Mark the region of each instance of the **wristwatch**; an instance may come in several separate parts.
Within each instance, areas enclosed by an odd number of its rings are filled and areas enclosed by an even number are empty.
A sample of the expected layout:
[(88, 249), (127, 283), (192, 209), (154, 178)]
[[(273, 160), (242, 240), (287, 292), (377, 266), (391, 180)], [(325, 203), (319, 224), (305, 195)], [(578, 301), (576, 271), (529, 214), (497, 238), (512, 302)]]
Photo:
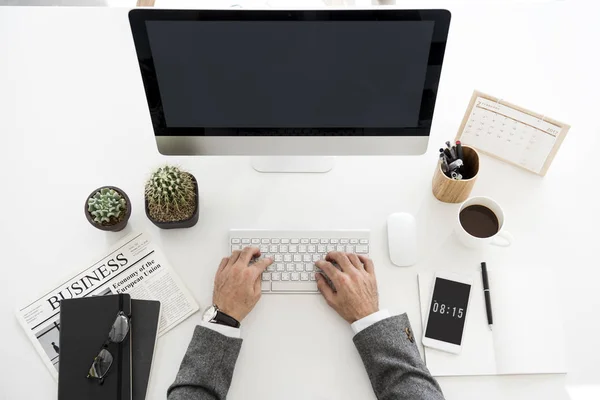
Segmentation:
[(241, 324), (234, 318), (221, 311), (217, 306), (218, 305), (213, 304), (205, 310), (202, 319), (204, 322), (215, 323), (217, 324), (239, 328)]

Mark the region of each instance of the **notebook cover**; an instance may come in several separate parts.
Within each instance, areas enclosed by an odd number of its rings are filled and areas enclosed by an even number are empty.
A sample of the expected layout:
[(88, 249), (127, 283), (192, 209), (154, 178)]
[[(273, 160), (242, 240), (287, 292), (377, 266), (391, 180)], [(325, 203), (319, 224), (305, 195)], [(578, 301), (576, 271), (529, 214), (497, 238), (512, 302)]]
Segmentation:
[(156, 341), (160, 316), (160, 301), (138, 300), (133, 299), (132, 302), (132, 394), (132, 400), (144, 400), (146, 396)]
[(60, 342), (59, 349), (60, 355), (58, 393), (58, 400), (131, 400), (131, 331), (122, 344), (109, 344), (108, 349), (113, 356), (113, 363), (102, 385), (95, 379), (86, 379), (87, 374), (94, 358), (100, 351), (104, 342), (108, 339), (108, 335), (122, 304), (122, 309), (127, 315), (131, 315), (131, 300), (128, 294), (71, 299), (61, 301), (60, 324)]

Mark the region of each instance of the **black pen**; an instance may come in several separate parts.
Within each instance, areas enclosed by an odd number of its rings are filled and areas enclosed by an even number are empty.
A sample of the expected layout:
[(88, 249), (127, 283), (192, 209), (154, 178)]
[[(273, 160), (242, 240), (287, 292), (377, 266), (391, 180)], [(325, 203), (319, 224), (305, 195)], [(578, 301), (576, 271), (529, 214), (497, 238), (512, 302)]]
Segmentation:
[(447, 147), (446, 149), (443, 150), (449, 164), (450, 163), (454, 161), (454, 159), (450, 151)]
[(458, 158), (457, 157), (455, 150), (451, 144), (450, 140), (449, 142), (448, 140), (446, 143), (448, 151), (450, 155), (450, 162), (454, 161)]
[(483, 285), (484, 294), (486, 306), (486, 310), (489, 328), (492, 330), (493, 321), (491, 303), (489, 285), (487, 269), (486, 263), (482, 261), (481, 265)]
[(457, 157), (462, 160), (464, 155), (463, 156), (463, 151), (461, 141), (456, 141), (456, 145)]

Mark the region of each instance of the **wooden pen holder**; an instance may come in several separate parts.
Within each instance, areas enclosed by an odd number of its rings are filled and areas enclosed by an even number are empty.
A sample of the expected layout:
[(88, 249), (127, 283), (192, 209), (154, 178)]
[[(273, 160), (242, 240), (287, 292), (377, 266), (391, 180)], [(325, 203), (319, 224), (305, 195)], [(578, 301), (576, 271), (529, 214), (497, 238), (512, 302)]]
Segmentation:
[(476, 150), (470, 147), (463, 145), (463, 179), (457, 180), (450, 178), (444, 174), (441, 168), (441, 162), (439, 159), (432, 181), (432, 191), (435, 197), (442, 202), (451, 203), (460, 203), (464, 201), (468, 198), (477, 179), (479, 168), (479, 156)]

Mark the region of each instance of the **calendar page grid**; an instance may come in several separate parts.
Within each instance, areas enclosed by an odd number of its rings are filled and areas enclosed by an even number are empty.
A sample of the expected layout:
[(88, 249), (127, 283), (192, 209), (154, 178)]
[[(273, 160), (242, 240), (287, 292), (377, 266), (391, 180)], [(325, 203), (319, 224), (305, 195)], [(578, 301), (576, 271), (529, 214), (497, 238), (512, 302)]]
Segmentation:
[(540, 119), (501, 104), (495, 103), (478, 96), (466, 122), (461, 138), (464, 144), (471, 145), (483, 151), (516, 164), (535, 173), (541, 172), (556, 142), (556, 137), (561, 128)]

